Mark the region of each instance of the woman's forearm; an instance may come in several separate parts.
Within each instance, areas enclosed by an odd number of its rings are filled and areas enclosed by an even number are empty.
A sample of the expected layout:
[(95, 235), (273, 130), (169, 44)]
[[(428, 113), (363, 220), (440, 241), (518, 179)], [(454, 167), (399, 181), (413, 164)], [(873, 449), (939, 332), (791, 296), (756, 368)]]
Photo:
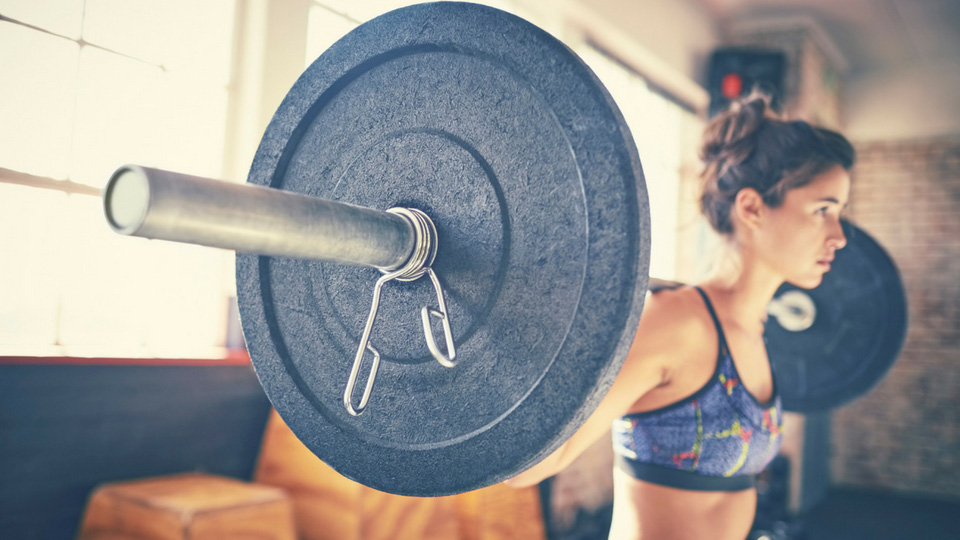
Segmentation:
[(563, 461), (563, 457), (564, 451), (567, 445), (565, 443), (557, 450), (532, 467), (505, 482), (509, 487), (520, 488), (538, 484), (543, 480), (560, 472), (566, 465)]

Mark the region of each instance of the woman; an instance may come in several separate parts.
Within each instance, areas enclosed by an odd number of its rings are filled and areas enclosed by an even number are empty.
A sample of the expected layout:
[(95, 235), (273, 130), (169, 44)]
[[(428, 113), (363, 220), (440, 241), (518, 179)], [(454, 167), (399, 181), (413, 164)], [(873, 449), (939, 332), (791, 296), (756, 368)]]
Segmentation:
[(801, 122), (784, 122), (770, 113), (768, 98), (751, 96), (715, 118), (706, 129), (701, 154), (706, 164), (700, 208), (712, 226), (726, 241), (728, 256), (706, 281), (695, 287), (682, 286), (653, 293), (647, 299), (635, 339), (614, 385), (585, 424), (551, 456), (508, 482), (516, 487), (534, 484), (562, 470), (612, 425), (616, 459), (611, 539), (745, 539), (753, 522), (757, 498), (753, 479), (777, 453), (781, 442), (782, 413), (763, 339), (766, 306), (784, 281), (806, 289), (818, 286), (837, 252), (846, 244), (839, 217), (848, 200), (854, 149), (842, 135)]

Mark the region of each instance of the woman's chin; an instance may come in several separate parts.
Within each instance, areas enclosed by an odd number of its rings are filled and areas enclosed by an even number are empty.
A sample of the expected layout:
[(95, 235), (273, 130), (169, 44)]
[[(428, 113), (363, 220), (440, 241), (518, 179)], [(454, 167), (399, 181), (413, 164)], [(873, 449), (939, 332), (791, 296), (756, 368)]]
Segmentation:
[(817, 288), (822, 282), (824, 274), (820, 274), (800, 277), (793, 279), (786, 280), (792, 285), (799, 288), (808, 290)]

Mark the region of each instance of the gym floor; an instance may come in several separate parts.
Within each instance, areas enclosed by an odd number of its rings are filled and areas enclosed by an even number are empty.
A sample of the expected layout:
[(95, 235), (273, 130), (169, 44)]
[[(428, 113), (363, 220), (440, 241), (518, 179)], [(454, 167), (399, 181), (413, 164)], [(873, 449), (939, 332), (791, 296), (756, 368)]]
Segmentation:
[(890, 540), (914, 539), (937, 540), (955, 540), (960, 537), (960, 501), (949, 501), (911, 497), (889, 493), (882, 493), (848, 489), (834, 489), (820, 505), (808, 512), (803, 521), (803, 538), (813, 540), (847, 540), (851, 539)]
[[(960, 501), (950, 501), (854, 489), (834, 488), (822, 503), (810, 510), (799, 520), (792, 522), (779, 533), (765, 536), (772, 540), (955, 540), (960, 538)], [(581, 508), (574, 523), (564, 530), (548, 527), (548, 540), (594, 540), (607, 538), (613, 505), (609, 505), (592, 512)], [(764, 538), (756, 530), (750, 538)]]

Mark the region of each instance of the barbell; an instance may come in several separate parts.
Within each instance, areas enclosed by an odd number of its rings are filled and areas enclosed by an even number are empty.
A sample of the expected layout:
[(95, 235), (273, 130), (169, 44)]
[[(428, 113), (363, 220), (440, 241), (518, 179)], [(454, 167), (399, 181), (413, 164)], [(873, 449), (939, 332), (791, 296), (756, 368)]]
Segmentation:
[[(237, 250), (237, 287), (244, 337), (259, 379), (274, 407), (304, 444), (341, 474), (376, 489), (403, 495), (436, 496), (472, 490), (507, 479), (549, 455), (583, 423), (609, 389), (633, 341), (648, 285), (650, 223), (645, 181), (632, 136), (615, 103), (591, 70), (561, 42), (518, 17), (482, 5), (447, 2), (398, 9), (359, 26), (323, 53), (294, 84), (267, 127), (244, 186), (136, 166), (119, 167), (104, 189), (104, 209), (109, 226), (120, 233)], [(893, 262), (865, 233), (846, 222), (849, 244), (817, 291), (782, 290), (771, 304), (767, 335), (778, 389), (787, 408), (809, 409), (845, 403), (877, 382), (897, 357), (906, 323), (902, 288)], [(893, 337), (879, 346), (845, 350), (848, 340), (861, 345), (867, 330)], [(821, 393), (824, 375), (839, 380), (826, 398)], [(844, 351), (842, 363), (822, 355)]]

